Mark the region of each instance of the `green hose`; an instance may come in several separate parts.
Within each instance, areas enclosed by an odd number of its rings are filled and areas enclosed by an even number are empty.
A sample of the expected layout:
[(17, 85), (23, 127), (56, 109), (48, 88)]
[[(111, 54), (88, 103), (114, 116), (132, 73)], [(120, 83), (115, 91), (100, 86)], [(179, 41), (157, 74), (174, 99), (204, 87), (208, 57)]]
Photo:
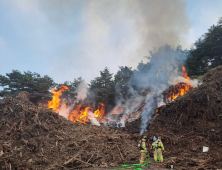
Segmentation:
[[(147, 158), (147, 154), (146, 157), (146, 162), (142, 165), (138, 164), (126, 165), (121, 165), (121, 166), (126, 168), (121, 168), (113, 169), (111, 170), (116, 170), (123, 169), (132, 168), (138, 166), (142, 166), (140, 167), (148, 165), (151, 163), (154, 163), (156, 161), (151, 162), (147, 162), (151, 159), (150, 158), (149, 152), (147, 152), (148, 156), (148, 160)], [(137, 169), (133, 169), (136, 170), (141, 170), (141, 168), (135, 168)], [(158, 161), (159, 163), (160, 161), (160, 156)]]
[(147, 159), (147, 155), (146, 158), (146, 162), (142, 165), (140, 166), (144, 166), (149, 164), (150, 163), (154, 163), (152, 162), (147, 162), (151, 159), (150, 158), (149, 152), (147, 152), (148, 154), (148, 161)]

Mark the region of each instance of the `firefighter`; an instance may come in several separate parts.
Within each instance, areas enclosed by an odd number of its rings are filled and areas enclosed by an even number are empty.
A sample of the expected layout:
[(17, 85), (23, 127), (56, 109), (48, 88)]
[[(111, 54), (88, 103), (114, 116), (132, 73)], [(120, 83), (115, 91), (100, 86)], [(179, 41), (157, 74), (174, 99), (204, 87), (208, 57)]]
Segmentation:
[(147, 136), (144, 136), (142, 140), (141, 142), (140, 140), (140, 145), (139, 143), (141, 154), (140, 165), (143, 165), (144, 164), (146, 160), (147, 148), (146, 142), (147, 140)]
[(162, 151), (164, 151), (164, 147), (162, 141), (161, 142), (161, 137), (158, 137), (158, 141), (154, 135), (153, 141), (154, 139), (154, 142), (152, 144), (151, 149), (155, 150), (154, 151), (154, 161), (157, 162), (158, 161), (158, 157), (160, 157), (160, 162), (163, 162), (163, 158)]

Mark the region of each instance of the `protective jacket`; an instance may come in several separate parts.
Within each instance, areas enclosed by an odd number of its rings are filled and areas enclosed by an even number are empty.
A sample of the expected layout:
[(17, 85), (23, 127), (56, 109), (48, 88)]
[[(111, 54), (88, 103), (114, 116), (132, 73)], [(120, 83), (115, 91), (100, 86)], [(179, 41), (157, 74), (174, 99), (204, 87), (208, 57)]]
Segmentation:
[(160, 141), (156, 141), (152, 143), (151, 149), (158, 150), (164, 150), (164, 147), (162, 142)]
[(141, 146), (141, 150), (140, 148), (141, 152), (147, 152), (147, 146), (144, 141), (143, 143), (142, 141)]
[(147, 147), (145, 141), (141, 140), (143, 141), (141, 144), (140, 148), (141, 154), (140, 165), (143, 165), (144, 164), (146, 159)]

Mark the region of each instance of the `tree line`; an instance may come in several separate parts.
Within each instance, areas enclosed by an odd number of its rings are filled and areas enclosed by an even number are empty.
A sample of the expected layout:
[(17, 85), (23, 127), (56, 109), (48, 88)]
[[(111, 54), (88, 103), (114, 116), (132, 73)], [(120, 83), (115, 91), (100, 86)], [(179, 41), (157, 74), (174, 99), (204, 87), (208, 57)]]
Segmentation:
[[(116, 74), (112, 74), (106, 66), (100, 73), (99, 76), (90, 81), (88, 85), (87, 96), (85, 102), (97, 108), (100, 103), (104, 103), (106, 111), (110, 111), (117, 103), (123, 103), (128, 99), (135, 97), (135, 91), (137, 95), (143, 91), (144, 89), (136, 79), (134, 80), (135, 77), (141, 76), (145, 76), (149, 71), (154, 63), (156, 63), (155, 59), (161, 54), (165, 52), (170, 53), (184, 53), (181, 48), (181, 46), (179, 46), (175, 49), (169, 45), (164, 46), (150, 51), (149, 62), (145, 63), (141, 61), (138, 65), (137, 69), (133, 69), (130, 67), (124, 66), (120, 66)], [(21, 92), (26, 91), (30, 93), (39, 93), (47, 95), (51, 94), (50, 93), (50, 89), (55, 87), (58, 89), (60, 85), (65, 85), (71, 90), (67, 91), (63, 91), (62, 98), (73, 99), (77, 99), (77, 93), (79, 85), (84, 81), (81, 77), (72, 79), (74, 81), (66, 81), (60, 84), (54, 82), (54, 80), (48, 76), (41, 77), (38, 73), (33, 73), (29, 71), (22, 73), (17, 70), (13, 70), (12, 73), (7, 73), (6, 76), (0, 75), (0, 84), (4, 89), (0, 93), (1, 98), (6, 95), (12, 96), (16, 96)], [(147, 81), (145, 77), (144, 80)], [(180, 57), (180, 55), (177, 56)]]
[[(116, 74), (112, 74), (106, 66), (101, 72), (99, 76), (90, 81), (88, 88), (87, 98), (88, 102), (95, 101), (95, 103), (90, 103), (95, 105), (95, 107), (101, 102), (105, 104), (107, 111), (111, 110), (116, 104), (116, 102), (124, 102), (125, 100), (133, 97), (132, 91), (136, 91), (138, 95), (140, 93), (145, 89), (139, 84), (144, 84), (147, 82), (140, 82), (132, 81), (133, 78), (143, 74), (145, 77), (147, 72), (151, 71), (152, 64), (156, 62), (156, 58), (161, 55), (167, 53), (181, 57), (186, 56), (185, 61), (189, 76), (196, 76), (204, 74), (210, 69), (222, 64), (222, 18), (220, 18), (217, 24), (212, 26), (208, 29), (208, 32), (203, 35), (196, 41), (191, 49), (182, 50), (181, 46), (174, 48), (167, 44), (164, 46), (150, 51), (149, 62), (145, 63), (141, 61), (134, 70), (130, 67), (124, 66), (120, 66)], [(78, 86), (82, 83), (83, 79), (81, 77), (72, 79), (74, 81), (67, 81), (61, 84), (55, 83), (53, 79), (46, 75), (42, 77), (40, 74), (28, 71), (23, 73), (17, 70), (14, 70), (10, 73), (8, 73), (4, 76), (0, 74), (0, 86), (4, 89), (0, 91), (0, 97), (4, 97), (5, 95), (14, 96), (23, 91), (26, 91), (32, 93), (50, 94), (50, 89), (61, 85), (65, 85), (71, 90), (63, 93), (63, 97), (66, 97), (76, 99), (77, 95)], [(159, 77), (154, 77), (151, 81), (155, 81)]]
[(210, 27), (206, 33), (200, 37), (198, 39), (190, 50), (190, 52), (186, 61), (188, 70), (188, 75), (193, 76), (202, 75), (207, 72), (207, 71), (220, 65), (222, 65), (222, 17), (220, 17), (217, 24)]

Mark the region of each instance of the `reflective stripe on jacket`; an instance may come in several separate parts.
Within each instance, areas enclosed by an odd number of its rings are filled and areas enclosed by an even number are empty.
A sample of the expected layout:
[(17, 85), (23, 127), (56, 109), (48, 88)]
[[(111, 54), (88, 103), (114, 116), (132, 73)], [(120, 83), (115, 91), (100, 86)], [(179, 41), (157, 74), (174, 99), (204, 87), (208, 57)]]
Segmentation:
[(159, 140), (156, 148), (156, 142), (153, 142), (151, 148), (151, 149), (158, 150), (164, 150), (164, 147), (162, 142), (160, 141)]
[(142, 150), (140, 151), (142, 152), (147, 152), (147, 150), (145, 142), (142, 142), (141, 147), (144, 149)]

